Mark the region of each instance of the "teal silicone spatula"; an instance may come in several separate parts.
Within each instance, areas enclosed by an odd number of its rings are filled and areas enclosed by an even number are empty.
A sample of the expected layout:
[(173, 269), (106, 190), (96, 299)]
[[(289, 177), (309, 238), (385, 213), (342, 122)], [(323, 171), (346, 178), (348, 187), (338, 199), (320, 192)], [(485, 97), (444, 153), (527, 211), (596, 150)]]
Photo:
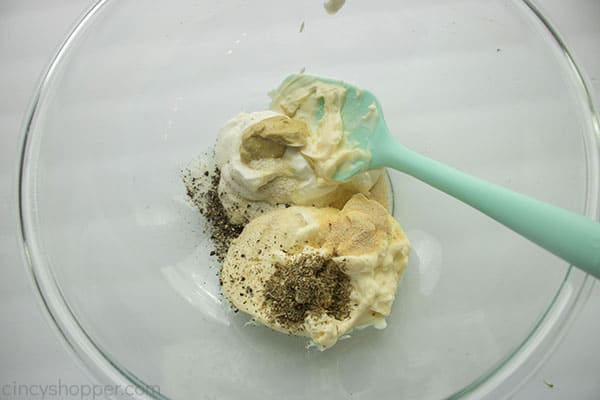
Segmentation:
[(315, 78), (324, 82), (343, 86), (347, 90), (342, 108), (342, 120), (350, 142), (369, 153), (370, 157), (356, 160), (339, 169), (333, 179), (345, 180), (362, 171), (384, 167), (388, 167), (404, 172), (468, 204), (566, 261), (600, 279), (600, 224), (583, 216), (540, 201), (472, 176), (419, 154), (398, 143), (390, 134), (384, 118), (382, 108), (375, 96), (369, 92), (343, 82), (320, 78)]

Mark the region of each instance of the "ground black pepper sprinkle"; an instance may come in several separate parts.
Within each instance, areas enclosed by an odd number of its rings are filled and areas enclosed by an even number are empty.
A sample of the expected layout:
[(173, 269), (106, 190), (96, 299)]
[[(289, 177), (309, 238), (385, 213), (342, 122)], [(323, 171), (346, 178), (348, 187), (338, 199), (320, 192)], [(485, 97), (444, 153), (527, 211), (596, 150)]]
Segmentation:
[(340, 266), (332, 260), (316, 255), (303, 255), (288, 264), (276, 264), (274, 273), (265, 284), (265, 304), (272, 319), (288, 329), (298, 328), (302, 324), (309, 313), (318, 317), (324, 313), (338, 320), (347, 319), (350, 313), (350, 300), (351, 286), (349, 276), (345, 274)]
[[(202, 182), (196, 178), (184, 179), (187, 183), (187, 193), (199, 210), (202, 215), (206, 218), (208, 223), (207, 230), (214, 245), (214, 250), (209, 255), (216, 256), (219, 262), (223, 262), (229, 248), (231, 241), (240, 235), (243, 229), (243, 225), (238, 225), (230, 223), (228, 216), (219, 198), (218, 189), (220, 178), (220, 170), (216, 167), (213, 172), (206, 170), (203, 174), (209, 181)], [(191, 170), (183, 173), (191, 174)]]

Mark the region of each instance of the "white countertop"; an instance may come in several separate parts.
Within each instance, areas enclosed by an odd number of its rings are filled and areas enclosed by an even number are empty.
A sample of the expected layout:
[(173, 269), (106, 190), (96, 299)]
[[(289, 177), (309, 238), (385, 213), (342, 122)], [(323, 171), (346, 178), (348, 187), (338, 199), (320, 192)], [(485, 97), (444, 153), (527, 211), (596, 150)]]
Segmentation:
[[(0, 228), (0, 260), (2, 267), (0, 283), (0, 399), (27, 398), (10, 396), (2, 392), (3, 385), (26, 384), (55, 384), (59, 381), (69, 384), (79, 384), (91, 382), (86, 373), (67, 352), (52, 330), (35, 297), (20, 253), (15, 195), (17, 158), (20, 138), (20, 126), (27, 104), (42, 70), (63, 38), (81, 14), (90, 4), (90, 0), (3, 0), (0, 4), (0, 135)], [(554, 353), (517, 395), (514, 399), (600, 399), (600, 348), (595, 339), (600, 337), (600, 285), (595, 285), (589, 300)], [(596, 0), (536, 0), (558, 29), (591, 82), (597, 99), (600, 99), (600, 23), (600, 2)]]

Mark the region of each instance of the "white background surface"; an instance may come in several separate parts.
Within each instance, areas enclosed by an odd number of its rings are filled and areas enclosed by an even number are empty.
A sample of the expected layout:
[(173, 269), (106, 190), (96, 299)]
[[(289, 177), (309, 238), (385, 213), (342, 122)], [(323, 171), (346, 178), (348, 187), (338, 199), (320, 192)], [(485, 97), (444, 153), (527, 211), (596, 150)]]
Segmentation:
[[(35, 298), (19, 249), (17, 229), (16, 194), (16, 168), (21, 124), (27, 104), (42, 70), (62, 40), (80, 15), (91, 3), (87, 0), (0, 0), (0, 257), (1, 272), (0, 287), (0, 399), (17, 398), (4, 395), (1, 390), (4, 384), (55, 384), (59, 381), (69, 384), (79, 384), (91, 381), (66, 351), (50, 327)], [(600, 336), (600, 285), (596, 285), (590, 299), (558, 348), (545, 365), (536, 373), (515, 398), (519, 400), (530, 399), (600, 399), (600, 348), (597, 341)], [(596, 98), (600, 97), (600, 0), (537, 0), (562, 35), (592, 84)]]

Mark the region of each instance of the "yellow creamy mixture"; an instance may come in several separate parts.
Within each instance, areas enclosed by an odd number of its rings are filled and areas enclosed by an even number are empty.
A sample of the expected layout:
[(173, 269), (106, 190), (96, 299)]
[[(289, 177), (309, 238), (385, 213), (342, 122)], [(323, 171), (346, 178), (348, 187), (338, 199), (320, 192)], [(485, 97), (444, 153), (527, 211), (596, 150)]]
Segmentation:
[[(357, 193), (341, 210), (331, 208), (295, 207), (276, 210), (252, 220), (245, 228), (240, 237), (233, 242), (223, 266), (221, 277), (225, 295), (239, 309), (253, 316), (256, 320), (277, 330), (307, 336), (324, 348), (330, 347), (343, 335), (353, 328), (371, 325), (385, 327), (385, 317), (390, 313), (398, 284), (406, 265), (410, 248), (409, 242), (398, 224), (380, 204)], [(291, 331), (272, 319), (265, 304), (265, 283), (274, 272), (274, 264), (286, 263), (302, 254), (318, 254), (326, 258), (330, 258), (344, 266), (344, 272), (349, 275), (352, 288), (349, 318), (340, 321), (328, 315), (308, 316), (300, 328)]]
[[(298, 205), (322, 207), (330, 206), (341, 208), (352, 195), (361, 193), (380, 202), (387, 207), (387, 183), (382, 169), (362, 173), (343, 183), (330, 180), (338, 168), (350, 160), (364, 156), (364, 152), (347, 145), (340, 112), (346, 90), (332, 84), (327, 84), (303, 75), (297, 75), (285, 81), (281, 87), (271, 93), (273, 110), (240, 114), (228, 121), (221, 131), (215, 147), (215, 160), (222, 174), (219, 189), (221, 200), (232, 222), (242, 224), (267, 211), (283, 205)], [(319, 103), (323, 103), (323, 117), (317, 122), (314, 117)]]
[[(339, 337), (355, 327), (371, 325), (383, 327), (394, 300), (397, 286), (407, 262), (410, 245), (398, 223), (389, 215), (388, 189), (383, 170), (375, 170), (362, 173), (343, 183), (333, 181), (332, 177), (340, 167), (351, 160), (369, 155), (347, 143), (341, 113), (346, 89), (338, 85), (327, 83), (302, 74), (289, 77), (273, 92), (271, 110), (237, 115), (222, 128), (215, 149), (215, 161), (220, 170), (219, 197), (231, 222), (246, 225), (240, 237), (231, 243), (221, 274), (224, 292), (233, 305), (273, 329), (306, 336), (324, 348), (333, 345)], [(322, 258), (335, 261), (350, 279), (350, 315), (340, 320), (326, 313), (315, 315), (308, 312), (302, 324), (291, 328), (281, 324), (270, 315), (265, 298), (265, 284), (278, 264), (293, 263), (296, 258), (315, 253)]]

